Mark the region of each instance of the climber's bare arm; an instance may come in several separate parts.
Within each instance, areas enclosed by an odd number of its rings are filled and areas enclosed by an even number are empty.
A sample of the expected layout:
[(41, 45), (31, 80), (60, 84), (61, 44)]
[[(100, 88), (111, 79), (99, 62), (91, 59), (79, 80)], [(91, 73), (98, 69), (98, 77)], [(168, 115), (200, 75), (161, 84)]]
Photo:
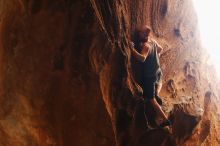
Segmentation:
[(157, 52), (159, 56), (160, 56), (163, 50), (163, 48), (155, 41), (157, 48)]
[(142, 49), (141, 53), (137, 52), (135, 48), (133, 47), (131, 47), (131, 52), (134, 57), (140, 61), (143, 62), (145, 61), (147, 56), (148, 56), (149, 50), (149, 46), (146, 44), (144, 44), (142, 48)]

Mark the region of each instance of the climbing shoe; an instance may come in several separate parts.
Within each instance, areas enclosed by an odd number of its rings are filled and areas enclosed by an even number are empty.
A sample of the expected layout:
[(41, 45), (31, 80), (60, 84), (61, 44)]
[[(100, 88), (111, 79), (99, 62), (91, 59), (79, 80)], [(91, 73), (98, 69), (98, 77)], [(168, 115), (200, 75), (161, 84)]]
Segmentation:
[(172, 124), (170, 120), (167, 120), (163, 122), (158, 126), (161, 128), (168, 126), (171, 126)]

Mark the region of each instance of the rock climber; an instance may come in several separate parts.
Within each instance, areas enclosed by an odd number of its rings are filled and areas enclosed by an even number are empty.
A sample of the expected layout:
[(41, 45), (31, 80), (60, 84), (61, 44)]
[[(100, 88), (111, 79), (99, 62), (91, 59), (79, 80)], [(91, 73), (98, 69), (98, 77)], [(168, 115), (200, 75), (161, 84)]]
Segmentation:
[(171, 124), (170, 119), (169, 121), (167, 117), (163, 111), (160, 106), (162, 102), (161, 98), (159, 97), (159, 93), (162, 86), (162, 81), (161, 76), (162, 78), (162, 72), (160, 67), (159, 58), (160, 55), (163, 49), (155, 40), (150, 37), (150, 33), (151, 31), (150, 27), (149, 27), (145, 25), (138, 28), (137, 28), (134, 42), (135, 43), (131, 42), (131, 52), (134, 57), (138, 60), (141, 61), (143, 74), (141, 86), (143, 89), (143, 95), (145, 102), (150, 102), (155, 109), (158, 116), (163, 117), (164, 121), (158, 125), (161, 127), (170, 126)]

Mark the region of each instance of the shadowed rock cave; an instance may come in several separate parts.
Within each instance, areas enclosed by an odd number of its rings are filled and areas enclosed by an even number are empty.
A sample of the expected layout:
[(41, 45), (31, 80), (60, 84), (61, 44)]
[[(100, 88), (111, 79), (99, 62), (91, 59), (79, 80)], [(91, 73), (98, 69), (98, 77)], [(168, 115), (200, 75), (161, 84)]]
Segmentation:
[[(212, 67), (207, 64), (206, 50), (201, 47), (199, 32), (197, 26), (197, 19), (191, 0), (54, 0), (0, 0), (0, 108), (0, 146), (133, 146), (199, 146), (220, 145), (220, 115), (219, 111), (220, 96), (219, 83), (216, 83), (216, 77)], [(161, 66), (164, 74), (161, 95), (164, 101), (163, 108), (166, 113), (173, 120), (172, 135), (165, 129), (148, 130), (143, 113), (142, 89), (140, 88), (136, 61), (132, 56), (128, 45), (136, 26), (146, 24), (151, 27), (154, 38), (160, 43), (164, 50), (160, 58)], [(155, 116), (154, 111), (149, 110), (147, 114), (152, 120)]]

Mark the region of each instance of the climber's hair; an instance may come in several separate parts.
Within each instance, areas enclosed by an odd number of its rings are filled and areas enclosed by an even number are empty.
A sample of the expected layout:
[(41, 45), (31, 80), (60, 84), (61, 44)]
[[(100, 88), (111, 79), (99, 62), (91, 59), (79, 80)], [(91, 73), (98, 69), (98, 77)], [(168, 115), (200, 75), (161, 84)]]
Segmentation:
[(133, 33), (133, 41), (135, 45), (135, 49), (136, 47), (139, 51), (138, 47), (139, 48), (138, 44), (140, 44), (140, 42), (139, 33), (143, 31), (144, 29), (145, 31), (146, 29), (148, 36), (151, 31), (151, 28), (149, 26), (145, 25), (140, 25), (138, 26), (137, 26)]

